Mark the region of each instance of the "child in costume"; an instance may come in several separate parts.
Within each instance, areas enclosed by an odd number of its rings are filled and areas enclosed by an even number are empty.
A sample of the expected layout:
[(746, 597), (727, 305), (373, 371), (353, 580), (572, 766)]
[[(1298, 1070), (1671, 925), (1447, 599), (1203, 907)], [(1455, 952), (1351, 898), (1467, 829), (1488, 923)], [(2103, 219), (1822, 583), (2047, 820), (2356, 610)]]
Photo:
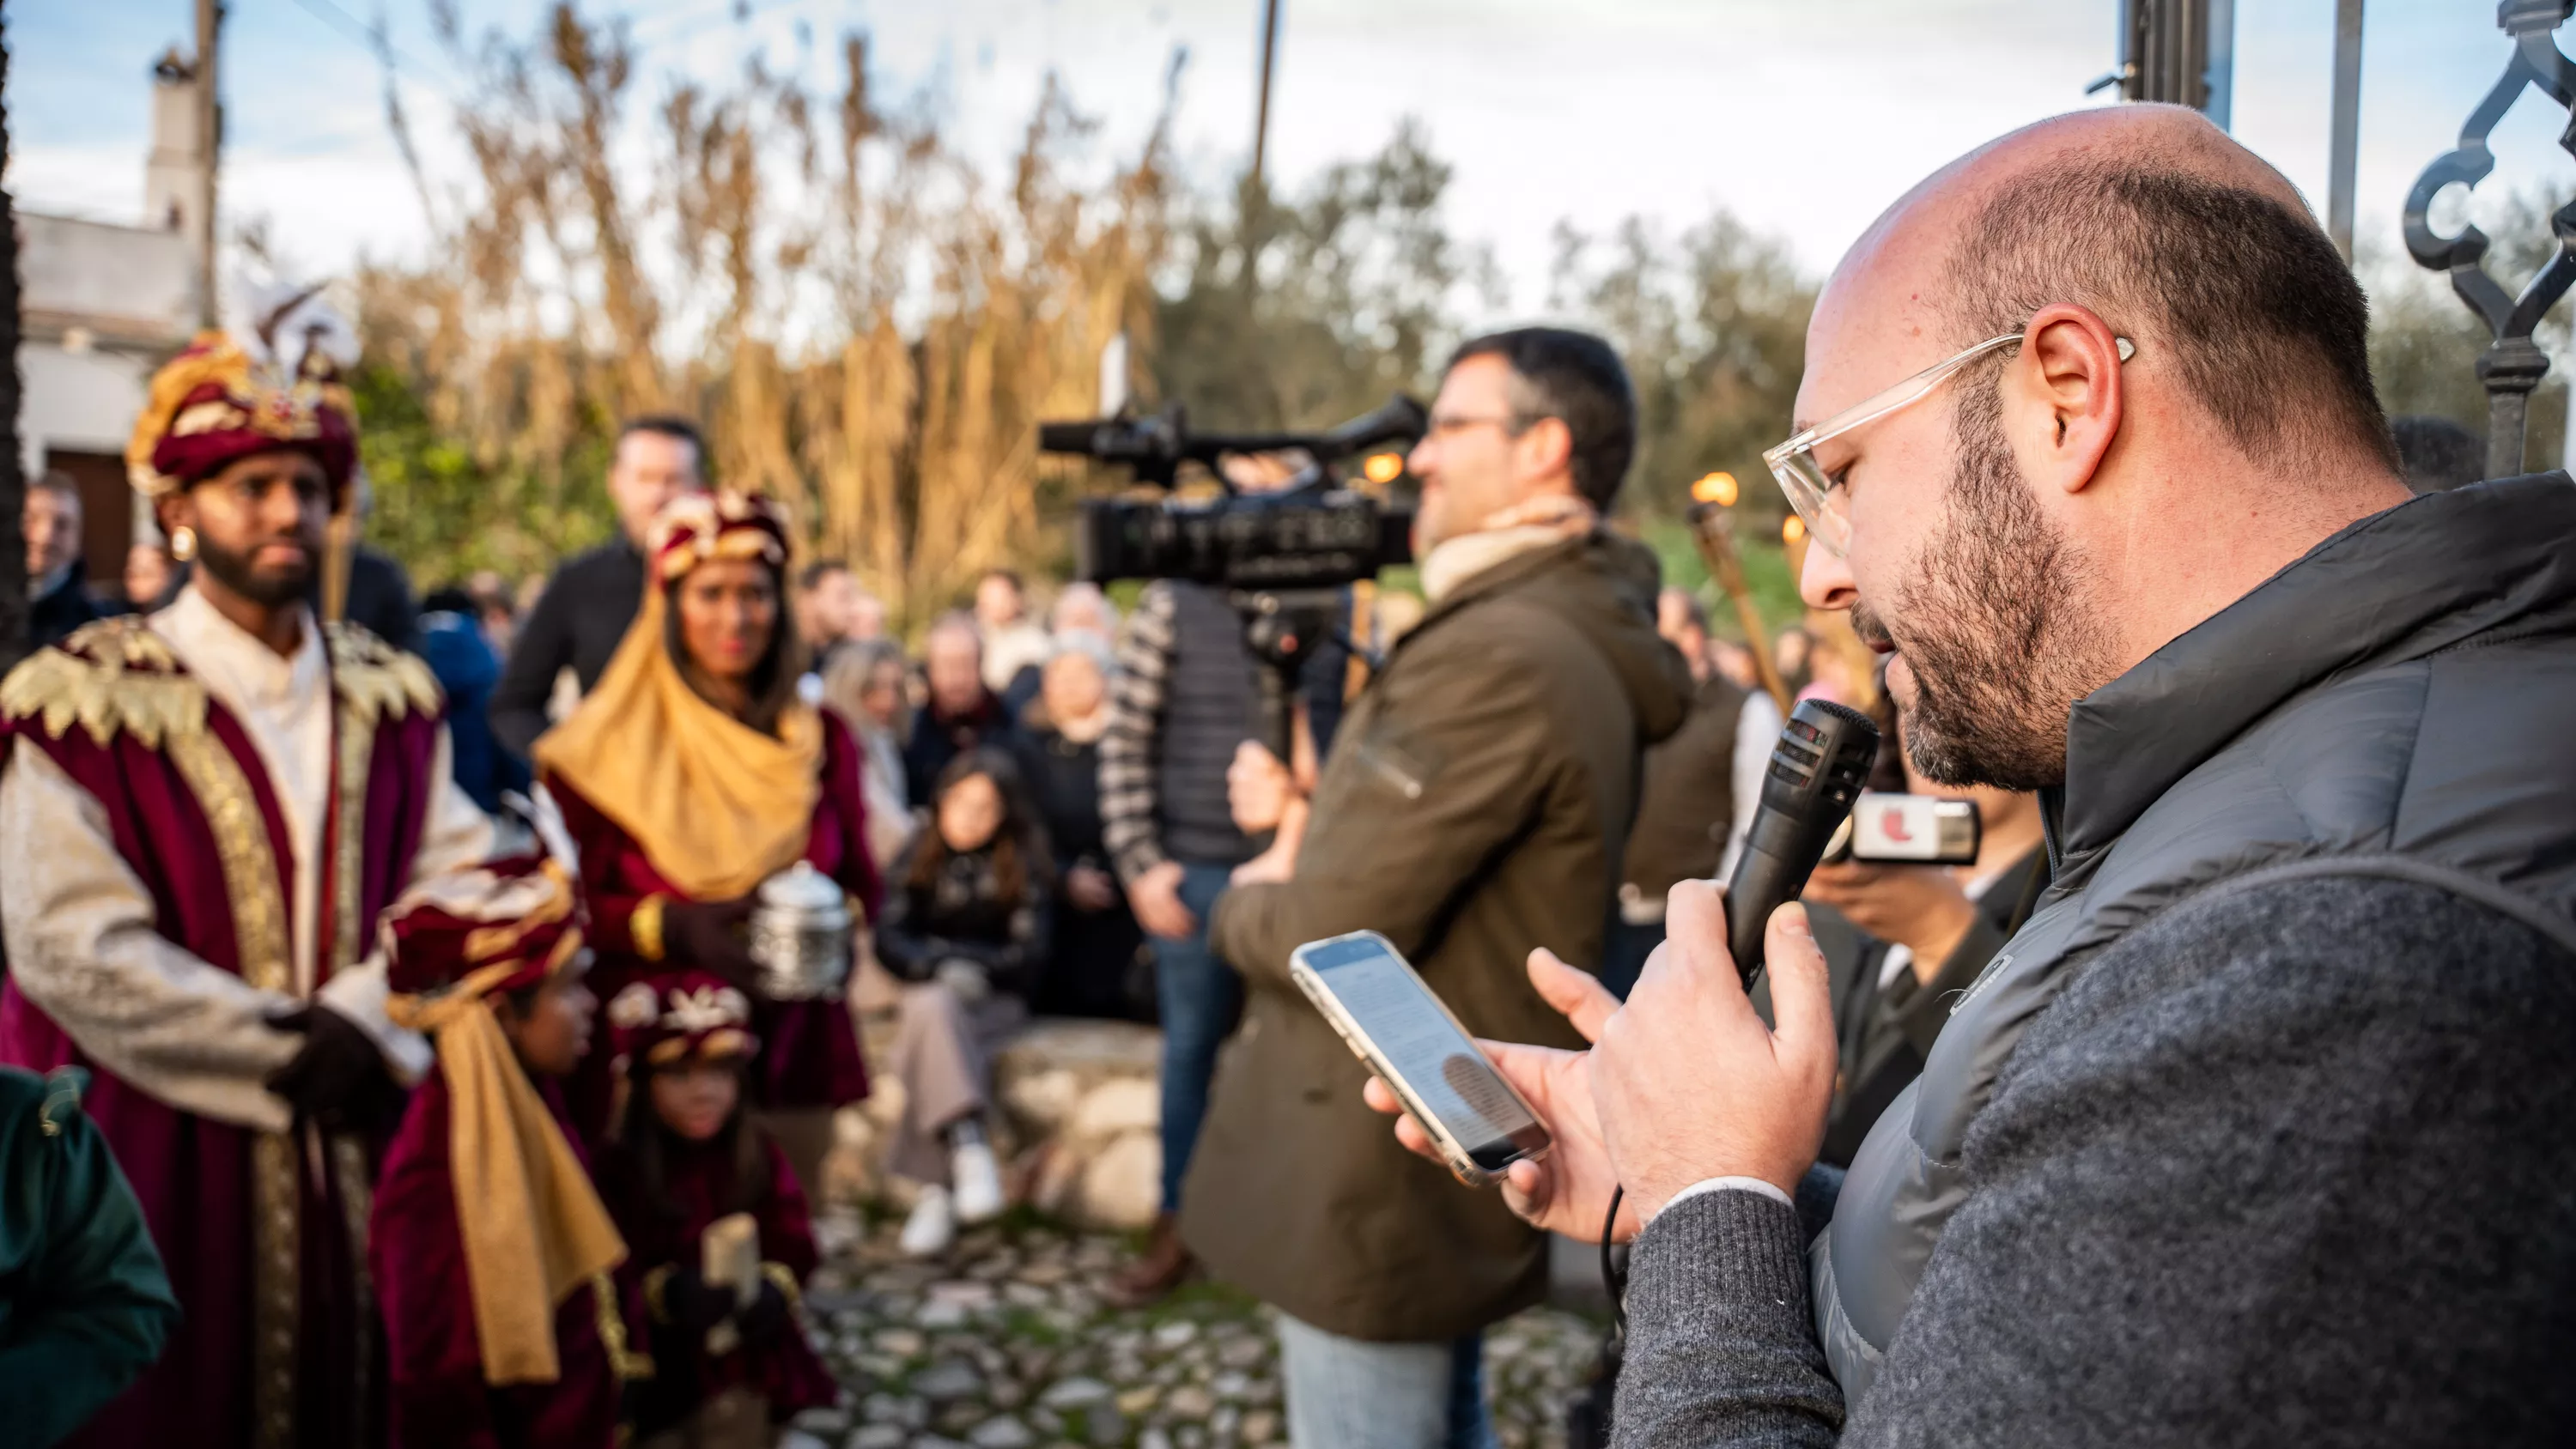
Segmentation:
[[(806, 1340), (794, 1314), (802, 1286), (818, 1263), (805, 1194), (781, 1147), (747, 1115), (747, 1072), (760, 1047), (745, 994), (712, 974), (685, 970), (632, 982), (609, 1006), (617, 1066), (626, 1085), (621, 1119), (601, 1160), (601, 1188), (640, 1276), (658, 1372), (633, 1397), (635, 1428), (645, 1449), (722, 1449), (770, 1444), (775, 1424), (806, 1408), (832, 1405), (838, 1388)], [(705, 1270), (709, 1233), (740, 1239), (746, 1218), (756, 1241), (759, 1274), (751, 1286), (710, 1280)]]
[(608, 1275), (627, 1254), (563, 1118), (557, 1084), (587, 1051), (595, 1002), (582, 977), (588, 962), (570, 876), (552, 861), (516, 860), (432, 882), (399, 904), (383, 922), (393, 1019), (434, 1038), (439, 1068), (414, 1094), (384, 1163), (369, 1225), (369, 1259), (387, 1330), (394, 1449), (608, 1449), (618, 1438), (621, 1379), (650, 1371), (627, 1353), (618, 1297)]

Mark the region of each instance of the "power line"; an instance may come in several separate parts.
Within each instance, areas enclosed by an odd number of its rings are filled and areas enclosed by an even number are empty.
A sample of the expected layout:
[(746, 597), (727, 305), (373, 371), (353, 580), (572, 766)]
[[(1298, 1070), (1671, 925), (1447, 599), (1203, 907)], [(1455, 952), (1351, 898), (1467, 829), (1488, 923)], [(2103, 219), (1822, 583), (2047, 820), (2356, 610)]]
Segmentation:
[(381, 61), (401, 75), (401, 64), (409, 64), (415, 73), (403, 78), (425, 86), (454, 106), (462, 108), (463, 104), (446, 86), (417, 74), (428, 65), (392, 43), (390, 35), (360, 21), (332, 0), (296, 0), (299, 6), (368, 51), (370, 57)]

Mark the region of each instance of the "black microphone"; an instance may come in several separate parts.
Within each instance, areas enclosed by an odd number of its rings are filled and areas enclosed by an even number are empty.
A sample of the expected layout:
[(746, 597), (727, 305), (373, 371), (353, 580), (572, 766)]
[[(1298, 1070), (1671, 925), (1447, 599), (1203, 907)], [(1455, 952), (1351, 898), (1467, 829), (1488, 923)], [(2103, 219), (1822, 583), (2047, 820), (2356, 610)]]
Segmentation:
[(1766, 924), (1774, 909), (1799, 895), (1865, 783), (1879, 744), (1879, 729), (1866, 715), (1836, 703), (1812, 699), (1799, 703), (1783, 731), (1764, 778), (1761, 799), (1727, 890), (1730, 946), (1743, 983), (1748, 990), (1762, 967)]

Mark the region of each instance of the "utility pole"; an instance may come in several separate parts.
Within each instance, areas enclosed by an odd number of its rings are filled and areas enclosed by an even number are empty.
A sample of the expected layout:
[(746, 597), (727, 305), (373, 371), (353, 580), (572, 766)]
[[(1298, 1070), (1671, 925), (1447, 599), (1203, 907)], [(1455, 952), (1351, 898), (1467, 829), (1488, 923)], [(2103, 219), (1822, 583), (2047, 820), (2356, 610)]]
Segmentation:
[(2364, 0), (2337, 0), (2333, 81), (2331, 96), (2331, 137), (2327, 213), (2327, 231), (2348, 264), (2353, 258), (2357, 150)]
[(1264, 0), (1264, 14), (1257, 95), (1256, 132), (1249, 178), (1257, 189), (1264, 182), (1272, 82), (1279, 22), (1280, 0)]
[(217, 285), (217, 188), (221, 151), (222, 110), (219, 99), (218, 57), (223, 10), (220, 0), (195, 0), (196, 34), (196, 95), (199, 145), (198, 202), (193, 219), (193, 243), (198, 253), (200, 290), (200, 324), (208, 329), (220, 325)]

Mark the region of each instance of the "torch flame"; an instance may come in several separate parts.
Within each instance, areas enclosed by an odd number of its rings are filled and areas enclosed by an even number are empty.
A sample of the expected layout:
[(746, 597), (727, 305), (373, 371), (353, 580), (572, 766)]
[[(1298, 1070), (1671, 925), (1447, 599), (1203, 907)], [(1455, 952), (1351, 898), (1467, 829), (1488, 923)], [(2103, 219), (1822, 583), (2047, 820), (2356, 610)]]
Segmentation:
[(1402, 455), (1390, 452), (1371, 455), (1363, 465), (1364, 474), (1370, 482), (1382, 485), (1390, 483), (1402, 474), (1406, 463)]
[(1738, 499), (1739, 491), (1735, 478), (1728, 472), (1714, 471), (1692, 484), (1691, 493), (1695, 502), (1714, 503), (1722, 507), (1732, 507)]

